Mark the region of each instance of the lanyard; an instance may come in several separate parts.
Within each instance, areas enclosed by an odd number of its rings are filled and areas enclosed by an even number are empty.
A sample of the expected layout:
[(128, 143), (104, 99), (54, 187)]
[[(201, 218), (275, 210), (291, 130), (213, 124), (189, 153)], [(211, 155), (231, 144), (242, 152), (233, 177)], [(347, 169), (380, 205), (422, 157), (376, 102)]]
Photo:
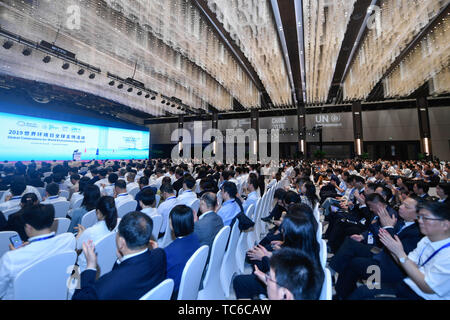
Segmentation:
[(177, 198), (174, 196), (171, 197), (167, 198), (166, 201)]
[(30, 243), (35, 242), (46, 240), (51, 238), (55, 237), (55, 235), (51, 235), (46, 237), (36, 239), (29, 241)]
[[(421, 267), (422, 267), (430, 260), (439, 252), (444, 249), (448, 247), (450, 247), (450, 242), (446, 244), (440, 247), (440, 248), (433, 252), (434, 253), (430, 256), (428, 258), (422, 265), (421, 263)], [(419, 258), (419, 265), (420, 263), (421, 257), (425, 249), (426, 248), (424, 248)]]
[(128, 196), (127, 195), (129, 194), (125, 193), (127, 194), (121, 194), (116, 197)]

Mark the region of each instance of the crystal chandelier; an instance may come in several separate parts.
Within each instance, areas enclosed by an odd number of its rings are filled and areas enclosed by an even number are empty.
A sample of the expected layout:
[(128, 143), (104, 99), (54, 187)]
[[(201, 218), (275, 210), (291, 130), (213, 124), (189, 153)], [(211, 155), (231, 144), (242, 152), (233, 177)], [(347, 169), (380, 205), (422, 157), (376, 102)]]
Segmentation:
[(385, 97), (397, 97), (408, 96), (430, 79), (434, 78), (434, 82), (436, 93), (448, 90), (450, 83), (449, 81), (445, 82), (450, 64), (450, 42), (448, 36), (448, 32), (450, 28), (450, 20), (447, 15), (431, 32), (430, 31), (414, 49), (384, 81)]
[(380, 5), (372, 16), (371, 22), (368, 26), (367, 34), (348, 73), (343, 86), (344, 100), (364, 100), (375, 86), (380, 80), (389, 67), (412, 40), (440, 11), (448, 2), (443, 0), (434, 0), (430, 1), (416, 0), (381, 0)]
[(279, 106), (292, 104), (291, 90), (281, 48), (278, 39), (276, 26), (271, 15), (271, 8), (269, 0), (207, 0), (208, 6), (216, 15), (218, 20), (222, 23), (225, 29), (250, 62), (261, 80), (274, 105)]
[(448, 66), (445, 68), (431, 79), (430, 84), (430, 95), (437, 95), (446, 94), (450, 93), (450, 66)]
[(304, 20), (306, 75), (307, 103), (325, 103), (327, 100), (338, 57), (350, 17), (356, 0), (338, 0), (334, 1), (322, 0), (303, 0)]

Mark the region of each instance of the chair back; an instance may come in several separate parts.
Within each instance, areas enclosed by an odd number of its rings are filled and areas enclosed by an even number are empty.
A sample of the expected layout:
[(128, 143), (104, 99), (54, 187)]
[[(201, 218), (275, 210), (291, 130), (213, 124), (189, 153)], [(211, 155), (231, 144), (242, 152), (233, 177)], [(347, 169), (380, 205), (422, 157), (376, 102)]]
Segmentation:
[(71, 220), (67, 218), (55, 218), (53, 224), (51, 228), (52, 231), (56, 233), (54, 234), (57, 235), (67, 232), (71, 222)]
[(138, 187), (136, 187), (134, 188), (129, 191), (128, 190), (128, 194), (129, 194), (134, 198), (135, 198), (137, 194), (140, 190), (140, 188)]
[(46, 189), (43, 187), (36, 187), (36, 188), (40, 194), (43, 199), (46, 195)]
[(225, 250), (229, 236), (230, 232), (230, 226), (224, 226), (217, 234), (214, 239), (212, 246), (209, 263), (207, 269), (203, 283), (203, 289), (199, 292), (198, 299), (201, 300), (221, 300), (225, 299), (225, 295), (222, 288), (220, 280), (220, 273), (216, 272), (220, 269), (224, 256)]
[(151, 216), (151, 220), (152, 218), (153, 226), (152, 235), (155, 241), (159, 238), (158, 237), (162, 224), (162, 216), (160, 215), (155, 215)]
[(94, 209), (84, 214), (81, 220), (81, 225), (85, 227), (86, 228), (88, 228), (94, 225), (97, 221), (96, 209)]
[(232, 228), (230, 237), (223, 261), (221, 266), (220, 273), (222, 288), (224, 292), (226, 297), (229, 297), (230, 293), (230, 286), (233, 275), (237, 272), (236, 257), (236, 253), (237, 243), (239, 238), (240, 232), (237, 219)]
[(81, 205), (84, 199), (84, 197), (82, 197), (78, 199), (73, 203), (72, 209), (75, 209), (81, 207)]
[(135, 200), (131, 200), (133, 201), (129, 201), (122, 204), (117, 207), (118, 217), (122, 218), (124, 216), (128, 213), (131, 212), (135, 211), (137, 206), (137, 201)]
[(100, 277), (105, 274), (111, 271), (114, 264), (117, 259), (116, 250), (117, 250), (116, 245), (116, 232), (111, 232), (99, 240), (95, 244), (95, 250), (97, 254), (97, 264), (100, 271)]
[(195, 199), (191, 204), (190, 206), (193, 211), (195, 211), (195, 213), (198, 213), (200, 204), (200, 199)]
[(329, 269), (327, 268), (325, 268), (325, 272), (324, 283), (321, 292), (319, 300), (332, 300), (332, 284), (331, 273)]
[(70, 195), (69, 191), (65, 190), (62, 190), (59, 192), (59, 196), (66, 198), (66, 200), (68, 200)]
[(20, 211), (21, 207), (17, 206), (18, 207), (15, 207), (8, 209), (4, 211), (3, 210), (3, 214), (6, 220), (8, 220), (9, 216)]
[(55, 212), (55, 218), (64, 218), (66, 217), (70, 206), (70, 202), (68, 201), (59, 201), (51, 204), (54, 206)]
[(66, 300), (68, 292), (68, 284), (77, 256), (75, 251), (67, 251), (69, 252), (59, 253), (39, 261), (29, 266), (18, 273), (14, 280), (14, 300)]
[(158, 285), (152, 289), (146, 294), (139, 299), (140, 300), (170, 300), (173, 291), (174, 285), (174, 281), (171, 279), (166, 279)]
[(191, 257), (187, 262), (183, 270), (181, 278), (177, 301), (178, 300), (197, 300), (200, 283), (203, 272), (205, 267), (206, 261), (208, 256), (209, 246), (205, 245), (198, 249)]
[(3, 254), (9, 251), (10, 237), (19, 235), (18, 234), (18, 233), (14, 231), (4, 231), (0, 232), (0, 259), (3, 255)]

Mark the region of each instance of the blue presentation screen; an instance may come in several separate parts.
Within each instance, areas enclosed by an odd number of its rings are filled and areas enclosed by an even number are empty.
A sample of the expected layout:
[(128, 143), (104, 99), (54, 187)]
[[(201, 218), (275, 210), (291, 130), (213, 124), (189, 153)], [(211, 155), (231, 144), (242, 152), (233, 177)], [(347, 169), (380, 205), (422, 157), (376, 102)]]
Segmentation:
[(71, 160), (79, 158), (80, 160), (105, 159), (143, 159), (148, 158), (149, 148), (149, 131), (143, 131), (91, 125), (45, 119), (5, 113), (0, 112), (0, 161), (59, 160)]

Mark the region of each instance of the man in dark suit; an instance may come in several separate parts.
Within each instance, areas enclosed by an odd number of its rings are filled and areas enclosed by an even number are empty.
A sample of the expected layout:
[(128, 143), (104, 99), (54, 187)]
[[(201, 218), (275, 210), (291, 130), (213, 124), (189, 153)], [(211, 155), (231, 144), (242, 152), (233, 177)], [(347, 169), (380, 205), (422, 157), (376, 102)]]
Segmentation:
[(166, 258), (164, 250), (158, 248), (151, 250), (149, 248), (149, 243), (155, 248), (155, 243), (150, 242), (153, 226), (152, 220), (145, 214), (140, 212), (132, 212), (125, 215), (120, 222), (116, 239), (119, 259), (114, 265), (112, 271), (95, 280), (97, 271), (96, 268), (97, 260), (92, 241), (83, 244), (83, 251), (86, 257), (87, 263), (87, 268), (81, 275), (81, 289), (77, 289), (72, 298), (74, 300), (138, 300), (149, 291), (166, 279)]
[(175, 177), (177, 180), (173, 183), (173, 187), (176, 192), (176, 195), (178, 195), (178, 192), (183, 186), (184, 170), (181, 168), (177, 168), (175, 172)]
[[(337, 253), (330, 261), (330, 267), (340, 274), (336, 286), (336, 292), (338, 297), (344, 299), (348, 297), (356, 288), (356, 282), (360, 279), (367, 279), (371, 274), (368, 270), (368, 266), (379, 266), (381, 271), (381, 282), (386, 283), (398, 282), (406, 276), (402, 269), (395, 262), (387, 250), (383, 249), (378, 253), (373, 252), (372, 247), (364, 243), (347, 238)], [(400, 207), (399, 212), (401, 219), (397, 220), (395, 216), (391, 216), (388, 211), (380, 206), (376, 213), (379, 218), (381, 226), (393, 236), (396, 234), (402, 242), (404, 248), (407, 253), (415, 249), (422, 236), (415, 220), (417, 215), (418, 207), (418, 199), (414, 197), (409, 197), (404, 201)]]
[(150, 189), (155, 193), (153, 194), (157, 194), (157, 188), (150, 186), (149, 185), (149, 181), (148, 177), (144, 176), (143, 175), (140, 179), (139, 177), (139, 185), (140, 191), (136, 194), (135, 199), (137, 202), (137, 206), (136, 210), (141, 212), (142, 208), (140, 205), (140, 201), (142, 196), (142, 192), (146, 189)]
[(197, 236), (200, 242), (200, 246), (208, 245), (211, 251), (212, 244), (216, 235), (224, 226), (222, 218), (215, 212), (215, 210), (217, 203), (217, 198), (215, 193), (208, 192), (203, 194), (200, 200), (200, 212), (203, 213), (199, 216), (199, 220), (195, 222), (194, 227), (194, 232)]

